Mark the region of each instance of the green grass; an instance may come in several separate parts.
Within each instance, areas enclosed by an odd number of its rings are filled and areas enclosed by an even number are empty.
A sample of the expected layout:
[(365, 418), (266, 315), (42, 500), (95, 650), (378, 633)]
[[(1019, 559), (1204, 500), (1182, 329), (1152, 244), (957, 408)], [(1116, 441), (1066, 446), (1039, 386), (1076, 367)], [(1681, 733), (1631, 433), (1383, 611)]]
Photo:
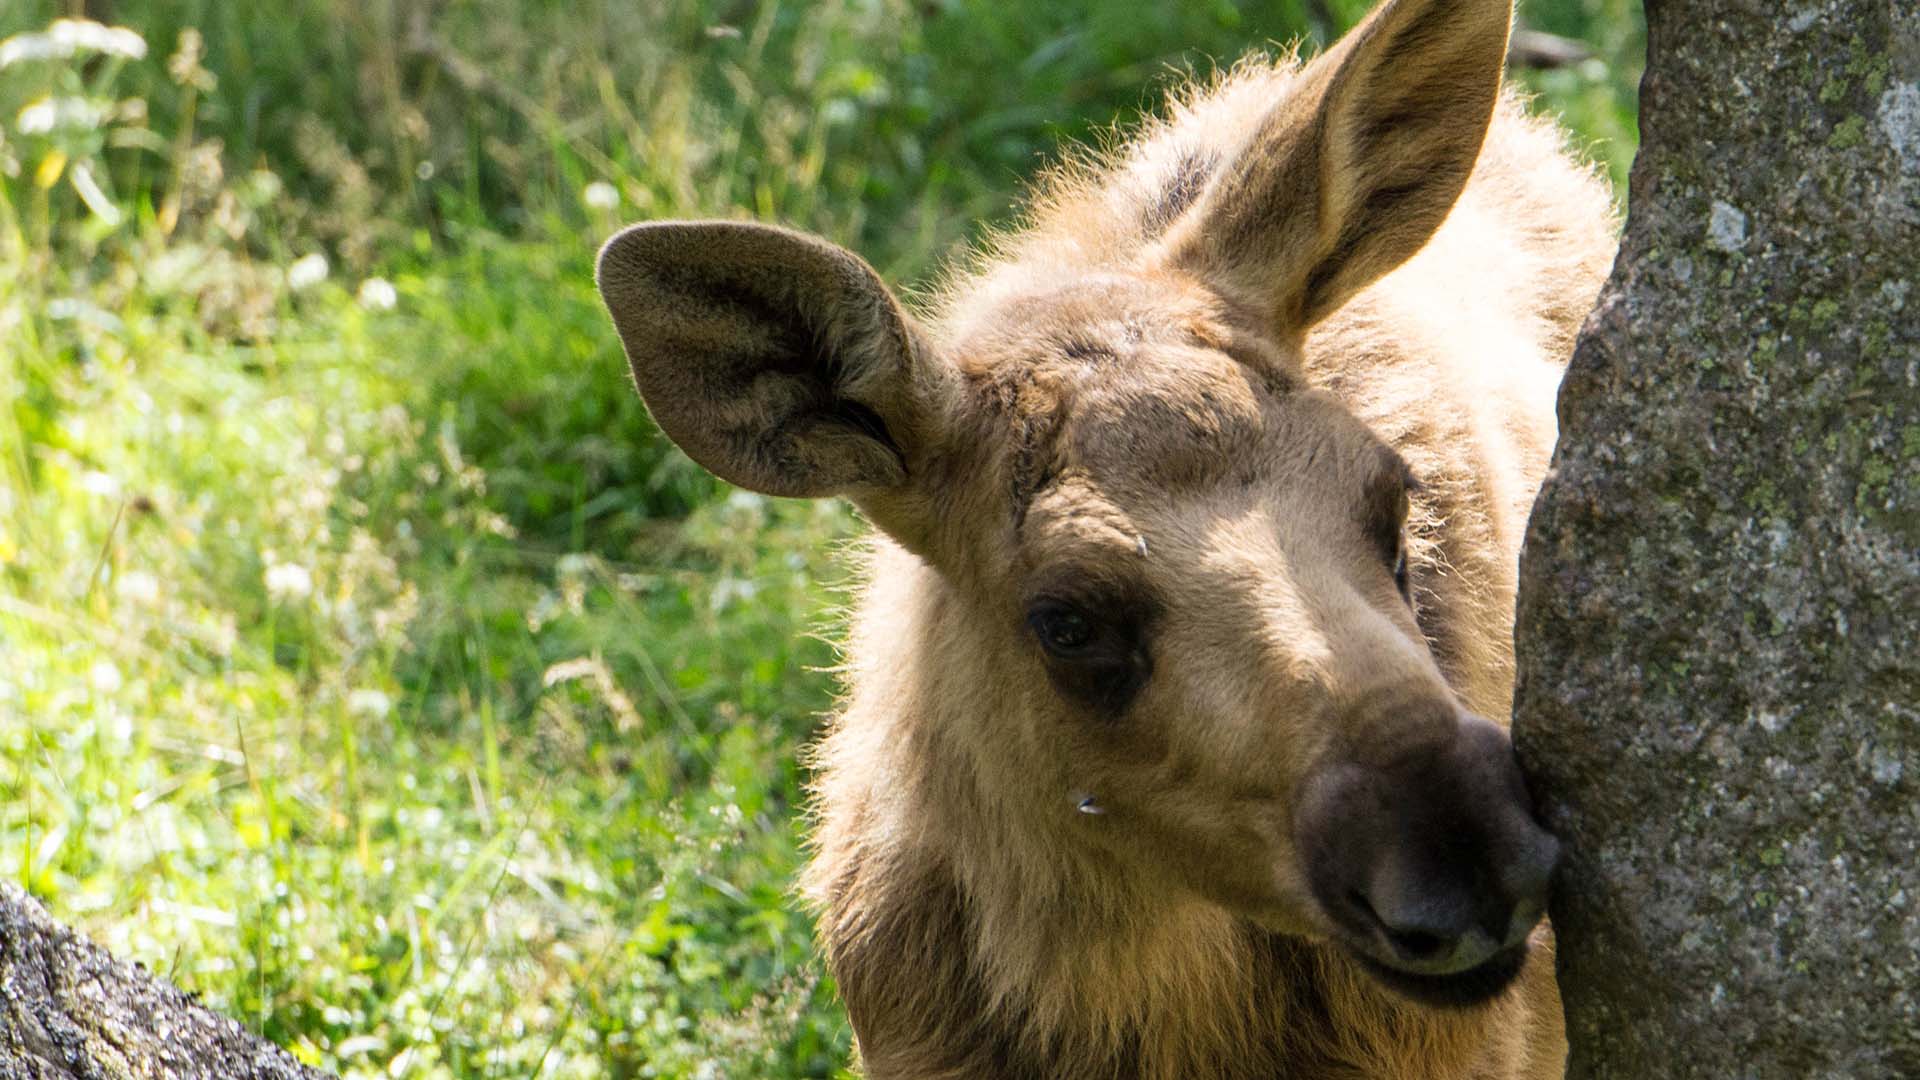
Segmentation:
[[(1125, 122), (1178, 74), (1267, 40), (1336, 33), (1365, 3), (1228, 2), (1118, 9), (1107, 4), (622, 2), (472, 0), (415, 27), (397, 2), (118, 0), (112, 8), (150, 47), (141, 58), (82, 53), (0, 67), (0, 869), (119, 953), (192, 988), (309, 1061), (354, 1076), (835, 1076), (850, 1039), (789, 884), (802, 856), (797, 751), (829, 703), (835, 545), (857, 530), (844, 508), (767, 500), (725, 489), (664, 444), (645, 419), (589, 282), (593, 245), (623, 219), (709, 213), (784, 220), (849, 242), (909, 286), (1009, 208), (1019, 183), (1057, 146)], [(1600, 64), (1528, 78), (1625, 179), (1639, 29), (1626, 0), (1539, 0), (1525, 7), (1536, 26), (1593, 40)], [(39, 30), (69, 5), (27, 0), (0, 8), (0, 37)], [(613, 185), (615, 208), (582, 197), (594, 183)]]

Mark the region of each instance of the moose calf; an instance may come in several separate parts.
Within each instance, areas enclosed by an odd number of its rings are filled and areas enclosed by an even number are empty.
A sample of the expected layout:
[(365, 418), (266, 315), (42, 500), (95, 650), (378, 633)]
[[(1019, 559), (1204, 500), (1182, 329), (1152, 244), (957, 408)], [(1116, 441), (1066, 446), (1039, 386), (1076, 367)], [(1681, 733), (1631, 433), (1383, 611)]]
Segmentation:
[(770, 226), (716, 222), (645, 223), (618, 234), (601, 253), (598, 282), (654, 419), (695, 460), (732, 483), (776, 496), (848, 496), (878, 529), (847, 651), (847, 699), (817, 752), (815, 857), (805, 882), (868, 1075), (875, 1078), (1503, 1078), (1560, 1076), (1565, 1048), (1542, 911), (1558, 845), (1535, 821), (1504, 730), (1513, 680), (1510, 629), (1522, 528), (1552, 444), (1558, 376), (1612, 256), (1614, 225), (1606, 187), (1500, 87), (1511, 0), (1391, 0), (1319, 59), (1254, 63), (1177, 97), (1169, 115), (1099, 162), (1065, 167), (1041, 185), (1025, 227), (951, 282), (928, 312), (909, 313), (862, 259), (823, 240)]

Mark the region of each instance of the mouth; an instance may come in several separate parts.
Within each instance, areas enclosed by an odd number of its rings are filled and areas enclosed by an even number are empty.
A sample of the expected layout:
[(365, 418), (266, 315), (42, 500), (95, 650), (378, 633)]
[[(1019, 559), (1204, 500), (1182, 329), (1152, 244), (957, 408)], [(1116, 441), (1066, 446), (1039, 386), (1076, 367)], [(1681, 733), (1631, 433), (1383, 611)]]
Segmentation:
[(1524, 941), (1496, 953), (1475, 967), (1460, 972), (1445, 974), (1427, 974), (1412, 972), (1384, 963), (1356, 950), (1348, 950), (1368, 973), (1385, 986), (1417, 1003), (1435, 1008), (1462, 1009), (1483, 1004), (1498, 996), (1511, 986), (1523, 969), (1528, 959), (1528, 944)]

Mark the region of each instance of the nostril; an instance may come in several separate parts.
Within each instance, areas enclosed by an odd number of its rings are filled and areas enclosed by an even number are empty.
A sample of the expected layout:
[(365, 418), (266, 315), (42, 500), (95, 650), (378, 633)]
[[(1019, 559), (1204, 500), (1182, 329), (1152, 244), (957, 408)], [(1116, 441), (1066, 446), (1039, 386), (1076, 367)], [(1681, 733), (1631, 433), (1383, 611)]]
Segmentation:
[(1438, 956), (1451, 945), (1448, 940), (1437, 935), (1420, 931), (1398, 931), (1388, 928), (1385, 935), (1398, 953), (1410, 960), (1427, 960)]
[(1383, 922), (1363, 893), (1356, 889), (1347, 891), (1346, 899), (1351, 908), (1363, 917), (1364, 921), (1369, 925), (1385, 927)]
[(1403, 959), (1416, 962), (1434, 959), (1449, 951), (1458, 938), (1439, 931), (1432, 927), (1420, 925), (1419, 920), (1409, 920), (1408, 924), (1400, 925), (1381, 914), (1363, 892), (1351, 889), (1347, 895), (1348, 902), (1374, 927), (1389, 946)]

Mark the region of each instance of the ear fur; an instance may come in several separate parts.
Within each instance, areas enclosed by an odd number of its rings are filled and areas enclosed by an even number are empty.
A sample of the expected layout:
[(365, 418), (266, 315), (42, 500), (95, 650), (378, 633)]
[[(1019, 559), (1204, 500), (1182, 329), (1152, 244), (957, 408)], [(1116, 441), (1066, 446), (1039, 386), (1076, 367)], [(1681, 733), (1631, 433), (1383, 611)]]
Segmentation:
[(1302, 332), (1421, 248), (1447, 216), (1472, 172), (1497, 98), (1511, 20), (1511, 0), (1390, 0), (1301, 73), (1294, 89), (1264, 117), (1238, 155), (1169, 234), (1163, 250), (1165, 259), (1269, 307), (1282, 324)]
[(749, 223), (668, 221), (631, 226), (608, 241), (601, 251), (595, 277), (622, 341), (638, 388), (659, 427), (695, 461), (729, 482), (763, 493), (786, 496), (882, 493), (906, 484), (916, 448), (935, 421), (941, 373), (919, 331), (871, 267), (843, 247), (791, 230)]

